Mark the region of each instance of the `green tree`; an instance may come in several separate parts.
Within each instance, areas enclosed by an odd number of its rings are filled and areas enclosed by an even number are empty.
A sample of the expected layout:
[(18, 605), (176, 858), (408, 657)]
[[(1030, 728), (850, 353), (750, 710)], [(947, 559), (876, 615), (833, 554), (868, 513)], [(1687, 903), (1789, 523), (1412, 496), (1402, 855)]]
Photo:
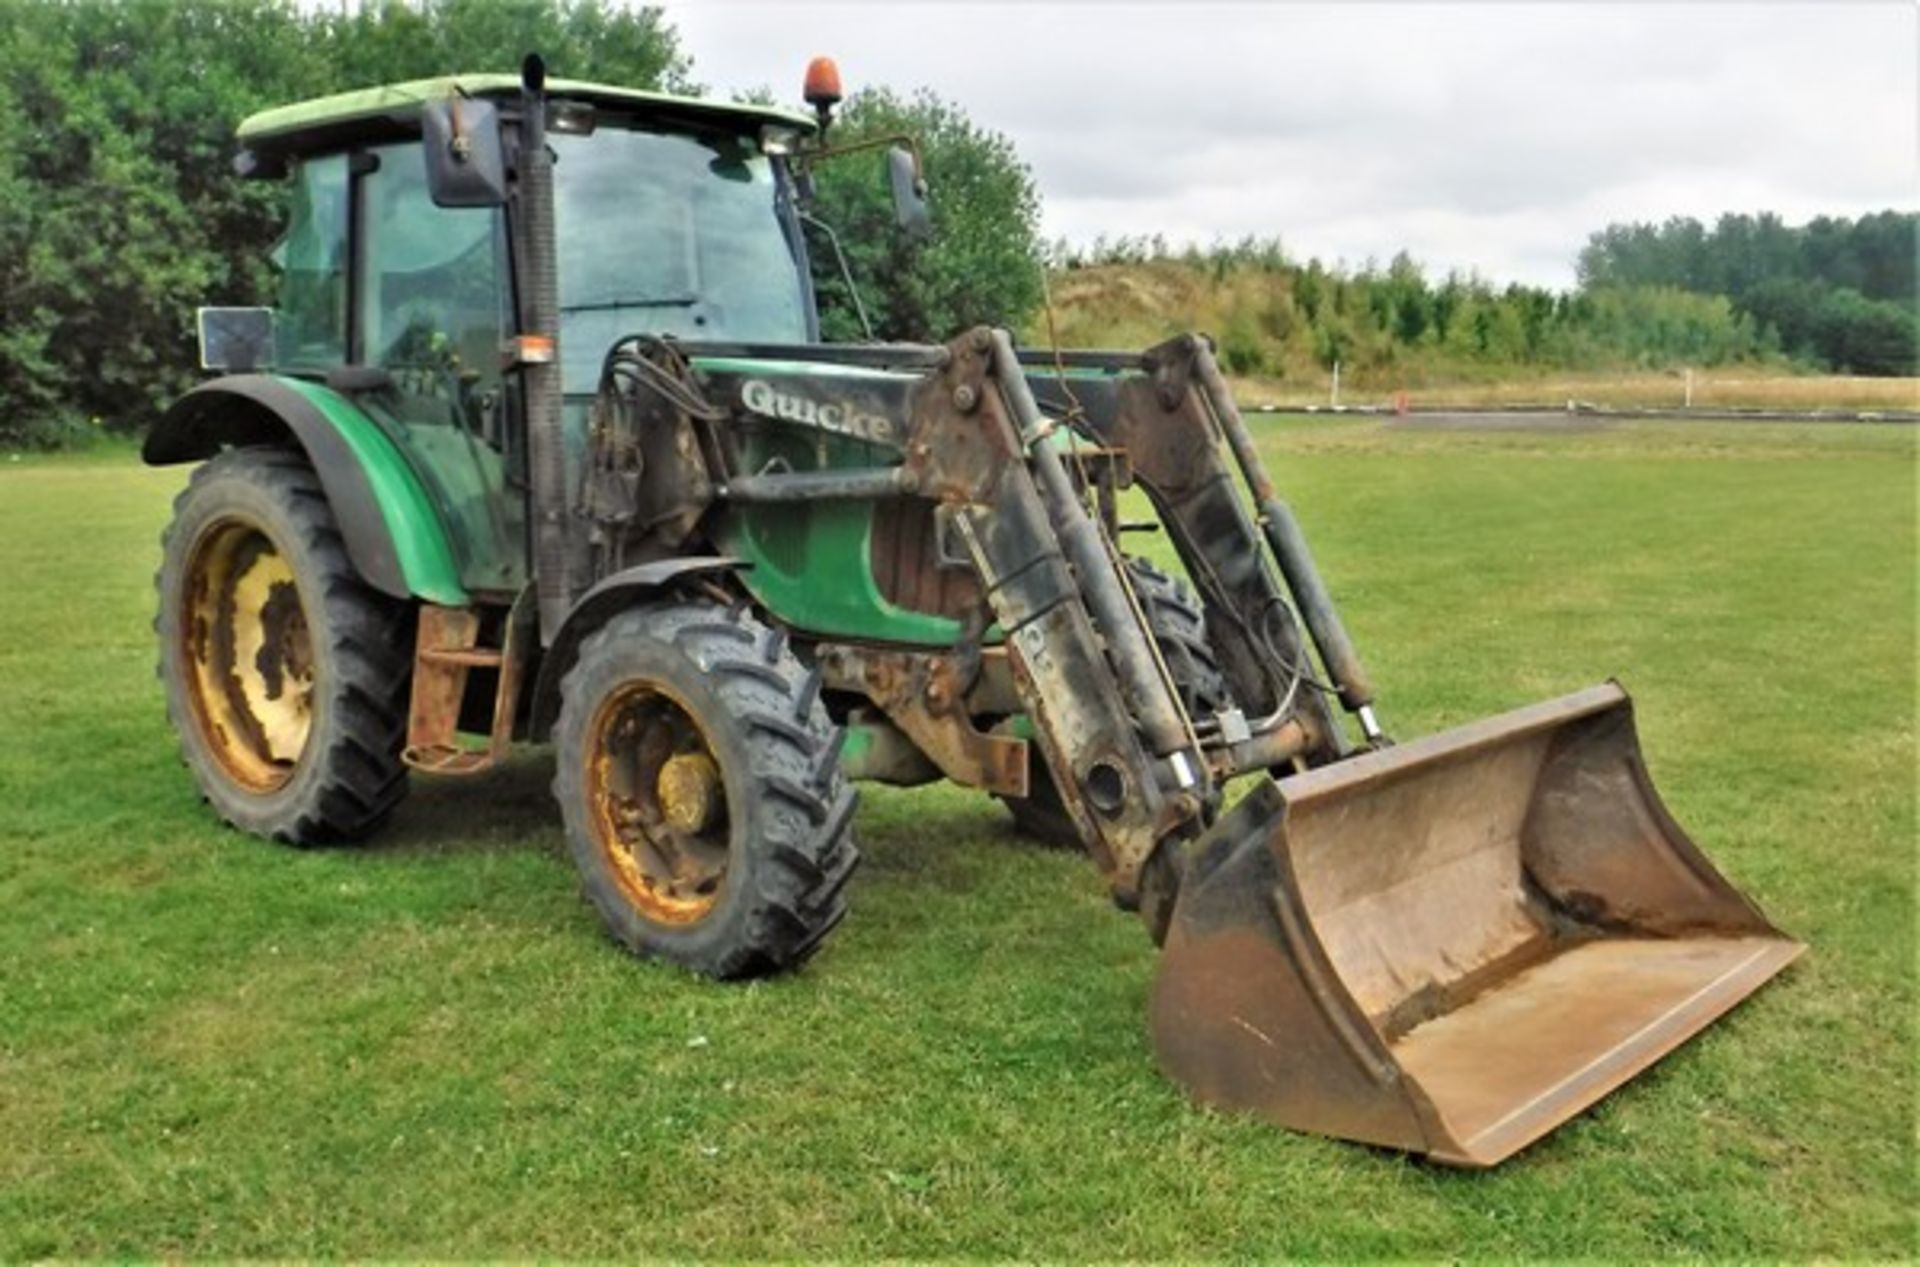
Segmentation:
[[(955, 106), (924, 90), (906, 99), (885, 88), (873, 88), (850, 97), (830, 135), (836, 144), (907, 132), (919, 139), (930, 196), (933, 232), (919, 242), (896, 229), (882, 153), (857, 155), (816, 165), (812, 215), (832, 228), (841, 243), (877, 338), (885, 340), (938, 340), (982, 322), (1019, 326), (1039, 307), (1042, 295), (1039, 201), (1029, 172), (1006, 137), (977, 127)], [(824, 336), (832, 342), (865, 337), (823, 233), (809, 233)]]
[(1831, 366), (1842, 371), (1866, 375), (1913, 375), (1920, 361), (1920, 336), (1912, 308), (1870, 299), (1849, 288), (1836, 288), (1826, 293), (1814, 315), (1815, 347)]
[(0, 148), (0, 280), (0, 326), (10, 347), (0, 364), (0, 426), (17, 433), (95, 416), (126, 425), (143, 418), (190, 380), (192, 310), (218, 297), (252, 298), (262, 278), (257, 259), (272, 231), (274, 192), (230, 179), (231, 129), (240, 116), (281, 95), (300, 93), (326, 75), (324, 58), (304, 32), (312, 21), (287, 2), (175, 5), (162, 0), (124, 0), (120, 3), (0, 4), (9, 39), (0, 42), (0, 110), (7, 132)]
[(1741, 313), (1772, 332), (1791, 355), (1870, 375), (1914, 372), (1913, 331), (1920, 293), (1916, 286), (1916, 259), (1920, 259), (1920, 214), (1888, 210), (1854, 220), (1822, 216), (1794, 228), (1772, 213), (1723, 215), (1710, 230), (1693, 219), (1675, 218), (1661, 224), (1612, 225), (1592, 235), (1580, 256), (1579, 277), (1586, 287), (1675, 287), (1695, 293), (1726, 295)]
[(1227, 372), (1238, 375), (1260, 374), (1266, 367), (1266, 355), (1257, 325), (1248, 314), (1239, 311), (1230, 318), (1221, 334), (1220, 345), (1221, 358)]
[(378, 82), (478, 69), (509, 69), (524, 50), (539, 49), (559, 72), (646, 87), (685, 86), (686, 64), (671, 30), (655, 9), (625, 9), (608, 0), (442, 0), (366, 6), (353, 15), (291, 0), (0, 0), (0, 242), (0, 442), (56, 441), (93, 417), (130, 430), (141, 426), (193, 380), (193, 310), (201, 304), (247, 304), (271, 297), (268, 253), (281, 224), (285, 190), (272, 182), (238, 182), (231, 171), (234, 127), (260, 108)]
[(390, 0), (363, 6), (347, 16), (323, 20), (338, 70), (337, 90), (461, 72), (516, 72), (525, 53), (539, 51), (554, 76), (681, 91), (694, 90), (677, 36), (658, 8), (630, 8), (599, 0)]

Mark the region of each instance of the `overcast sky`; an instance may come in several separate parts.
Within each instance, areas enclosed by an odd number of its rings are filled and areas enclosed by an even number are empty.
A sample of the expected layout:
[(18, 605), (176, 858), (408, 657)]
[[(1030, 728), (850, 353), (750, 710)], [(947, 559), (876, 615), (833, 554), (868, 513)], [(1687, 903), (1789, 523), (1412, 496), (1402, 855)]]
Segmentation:
[(1495, 280), (1571, 286), (1574, 256), (1589, 232), (1611, 221), (1772, 209), (1792, 220), (1920, 204), (1920, 5), (1893, 3), (1548, 4), (1103, 4), (742, 2), (702, 0), (667, 5), (700, 82), (719, 93), (766, 86), (793, 102), (810, 55), (834, 55), (849, 91), (871, 83), (932, 88), (1016, 143), (1043, 194), (1045, 233), (1085, 243), (1096, 235), (1161, 233), (1175, 241), (1278, 234), (1291, 254), (1359, 264), (1406, 248), (1432, 272), (1474, 269)]

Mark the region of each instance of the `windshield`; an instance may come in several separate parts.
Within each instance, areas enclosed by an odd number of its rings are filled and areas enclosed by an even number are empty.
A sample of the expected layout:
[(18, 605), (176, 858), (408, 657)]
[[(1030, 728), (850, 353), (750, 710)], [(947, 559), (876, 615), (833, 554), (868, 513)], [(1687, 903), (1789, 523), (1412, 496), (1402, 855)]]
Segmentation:
[(778, 215), (773, 167), (748, 137), (726, 134), (691, 135), (603, 125), (589, 135), (549, 134), (555, 156), (556, 218), (564, 391), (594, 392), (602, 359), (612, 343), (635, 332), (758, 342), (804, 342), (808, 335), (801, 275)]

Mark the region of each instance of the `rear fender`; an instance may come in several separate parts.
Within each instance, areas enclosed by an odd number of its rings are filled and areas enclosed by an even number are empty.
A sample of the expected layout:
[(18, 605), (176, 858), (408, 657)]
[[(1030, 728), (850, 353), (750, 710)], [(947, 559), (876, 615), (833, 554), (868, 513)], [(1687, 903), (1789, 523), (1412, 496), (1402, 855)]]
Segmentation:
[(277, 376), (246, 374), (217, 378), (194, 388), (174, 403), (148, 433), (141, 455), (150, 466), (205, 460), (229, 446), (292, 445), (302, 450), (318, 476), (340, 528), (350, 561), (366, 584), (395, 598), (419, 598), (443, 606), (465, 606), (471, 601), (460, 582), (456, 560), (444, 526), (420, 480), (392, 440), (346, 396), (317, 384)]
[(581, 643), (609, 619), (689, 576), (731, 571), (743, 566), (740, 559), (721, 556), (693, 556), (658, 560), (625, 569), (599, 581), (570, 609), (543, 655), (535, 680), (527, 737), (535, 743), (546, 740), (558, 715), (561, 682), (577, 658)]

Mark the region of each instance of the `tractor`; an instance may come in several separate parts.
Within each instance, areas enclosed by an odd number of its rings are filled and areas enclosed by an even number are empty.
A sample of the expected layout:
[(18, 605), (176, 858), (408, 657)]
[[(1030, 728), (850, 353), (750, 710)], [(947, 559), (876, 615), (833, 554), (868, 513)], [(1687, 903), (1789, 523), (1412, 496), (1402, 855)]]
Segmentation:
[[(883, 158), (901, 234), (929, 232), (926, 173), (912, 136), (833, 144), (839, 73), (823, 58), (808, 69), (805, 111), (703, 100), (555, 78), (532, 56), (516, 74), (456, 74), (268, 109), (239, 124), (236, 176), (286, 184), (275, 306), (198, 311), (203, 381), (167, 409), (144, 442), (149, 464), (198, 463), (174, 506), (157, 581), (160, 676), (185, 763), (213, 812), (238, 829), (295, 846), (362, 840), (386, 821), (414, 777), (479, 778), (516, 744), (552, 745), (555, 795), (586, 898), (617, 943), (719, 980), (795, 969), (843, 918), (857, 861), (855, 783), (955, 782), (1001, 799), (1030, 833), (1083, 851), (1162, 951), (1149, 1016), (1158, 1063), (1199, 1102), (1467, 1167), (1493, 1165), (1593, 1103), (1759, 988), (1801, 952), (1689, 842), (1648, 781), (1626, 692), (1613, 682), (1425, 738), (1390, 741), (1361, 660), (1206, 338), (1190, 335), (1128, 353), (1027, 347), (989, 325), (936, 344), (822, 342), (811, 261), (846, 267), (832, 230), (809, 213), (815, 171), (856, 151)], [(1185, 575), (1164, 573), (1124, 548), (1136, 531), (1163, 532)]]

